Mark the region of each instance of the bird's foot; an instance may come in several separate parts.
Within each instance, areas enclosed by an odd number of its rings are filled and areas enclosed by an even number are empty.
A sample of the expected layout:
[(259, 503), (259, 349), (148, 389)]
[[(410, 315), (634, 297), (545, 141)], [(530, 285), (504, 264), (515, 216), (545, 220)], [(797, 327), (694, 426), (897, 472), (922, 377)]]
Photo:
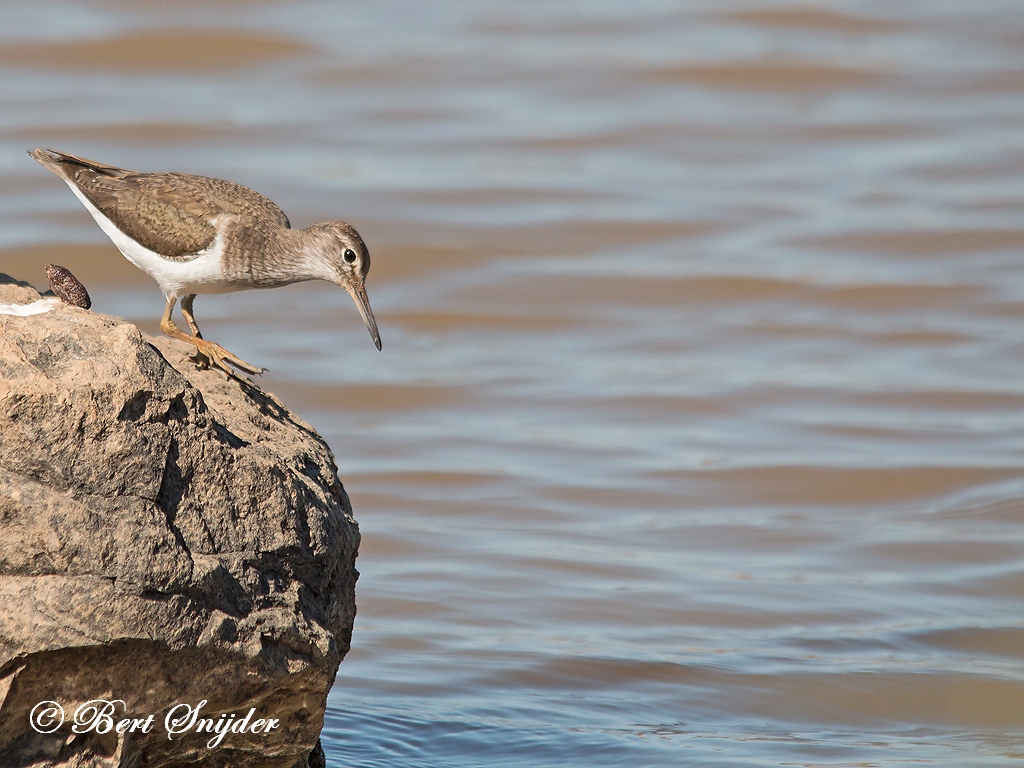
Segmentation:
[(217, 369), (229, 375), (235, 375), (235, 371), (228, 365), (233, 366), (246, 373), (257, 375), (264, 373), (266, 369), (251, 365), (228, 351), (218, 344), (204, 340), (200, 338), (196, 338), (189, 341), (197, 347), (197, 359), (208, 367)]

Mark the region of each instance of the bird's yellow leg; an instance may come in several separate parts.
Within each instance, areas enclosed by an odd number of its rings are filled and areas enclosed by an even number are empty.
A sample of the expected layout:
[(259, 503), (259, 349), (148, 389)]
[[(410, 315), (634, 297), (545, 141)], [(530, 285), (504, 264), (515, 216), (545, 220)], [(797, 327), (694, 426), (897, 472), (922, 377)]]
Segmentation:
[(197, 324), (194, 319), (192, 307), (196, 294), (191, 294), (184, 297), (181, 302), (181, 313), (189, 327), (193, 335), (199, 339), (203, 338)]
[[(211, 365), (230, 375), (234, 373), (228, 366), (228, 363), (247, 373), (254, 374), (262, 374), (264, 369), (251, 365), (229, 352), (218, 344), (204, 340), (200, 335), (191, 312), (191, 305), (195, 295), (190, 295), (183, 300), (182, 305), (183, 315), (195, 335), (186, 334), (175, 325), (171, 317), (176, 301), (175, 297), (168, 298), (164, 313), (160, 325), (161, 330), (167, 335), (173, 338), (185, 341), (195, 346), (199, 354), (206, 358)], [(186, 314), (186, 305), (188, 310)]]

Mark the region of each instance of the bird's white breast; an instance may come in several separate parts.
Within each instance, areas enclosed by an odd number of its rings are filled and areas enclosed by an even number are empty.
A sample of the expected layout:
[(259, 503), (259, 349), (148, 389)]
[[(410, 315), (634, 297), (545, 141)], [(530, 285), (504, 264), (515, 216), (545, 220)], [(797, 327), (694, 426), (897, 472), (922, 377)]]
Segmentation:
[(186, 260), (171, 260), (141, 245), (125, 234), (86, 197), (72, 182), (67, 181), (69, 187), (91, 214), (97, 223), (128, 261), (151, 276), (158, 284), (167, 298), (199, 293), (225, 293), (236, 289), (224, 279), (221, 264), (224, 242), (224, 216), (213, 221), (217, 230), (217, 235), (209, 247), (197, 253), (193, 258)]

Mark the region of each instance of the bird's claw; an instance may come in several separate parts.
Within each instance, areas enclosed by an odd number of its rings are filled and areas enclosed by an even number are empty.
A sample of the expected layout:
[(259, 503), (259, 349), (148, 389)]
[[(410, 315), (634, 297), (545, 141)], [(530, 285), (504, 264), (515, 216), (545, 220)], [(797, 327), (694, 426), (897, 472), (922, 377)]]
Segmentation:
[(199, 358), (210, 368), (215, 368), (231, 376), (236, 374), (229, 365), (249, 374), (258, 375), (264, 373), (266, 369), (251, 365), (228, 351), (218, 344), (200, 339), (192, 342), (196, 347)]

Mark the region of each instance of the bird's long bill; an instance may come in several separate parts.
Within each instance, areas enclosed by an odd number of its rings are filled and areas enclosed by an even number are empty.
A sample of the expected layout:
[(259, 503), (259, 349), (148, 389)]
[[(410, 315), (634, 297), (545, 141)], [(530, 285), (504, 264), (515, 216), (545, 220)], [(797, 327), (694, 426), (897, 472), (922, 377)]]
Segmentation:
[(360, 283), (353, 285), (345, 285), (346, 290), (350, 293), (365, 324), (379, 352), (382, 348), (382, 345), (376, 322), (371, 309), (365, 287)]

